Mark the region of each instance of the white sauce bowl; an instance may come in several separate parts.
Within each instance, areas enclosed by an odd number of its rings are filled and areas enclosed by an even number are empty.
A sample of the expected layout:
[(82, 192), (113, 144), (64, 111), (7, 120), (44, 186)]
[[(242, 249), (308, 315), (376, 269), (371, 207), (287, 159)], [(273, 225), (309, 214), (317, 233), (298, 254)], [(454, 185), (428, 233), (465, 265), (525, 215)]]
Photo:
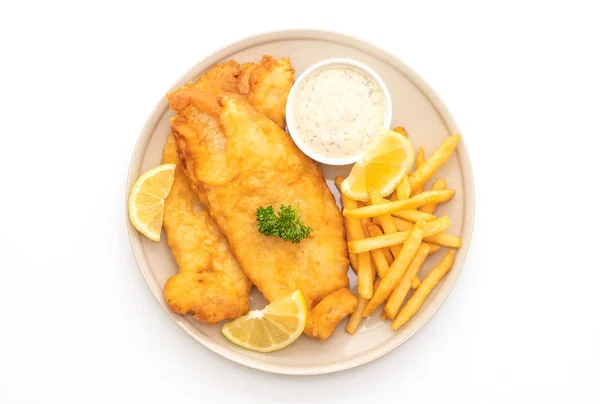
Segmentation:
[(392, 117), (392, 106), (391, 97), (389, 91), (381, 77), (372, 69), (364, 64), (352, 59), (346, 58), (334, 58), (321, 61), (311, 66), (301, 74), (292, 87), (288, 96), (286, 110), (287, 131), (301, 151), (311, 158), (322, 163), (330, 165), (346, 165), (355, 163), (362, 157), (364, 150), (356, 155), (344, 158), (334, 158), (323, 156), (311, 149), (299, 136), (296, 129), (296, 124), (294, 115), (296, 94), (300, 88), (301, 84), (309, 77), (321, 70), (333, 68), (348, 68), (363, 74), (375, 84), (381, 91), (383, 95), (384, 111), (383, 127), (390, 128)]

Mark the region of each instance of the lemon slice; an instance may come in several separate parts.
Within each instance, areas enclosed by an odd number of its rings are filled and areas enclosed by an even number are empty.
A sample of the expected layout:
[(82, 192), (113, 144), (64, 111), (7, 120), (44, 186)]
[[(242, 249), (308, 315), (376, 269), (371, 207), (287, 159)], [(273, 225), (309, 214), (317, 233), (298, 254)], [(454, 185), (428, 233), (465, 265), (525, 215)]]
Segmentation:
[(156, 241), (160, 241), (160, 236), (164, 213), (164, 201), (169, 193), (174, 180), (175, 164), (165, 164), (148, 171), (137, 180), (130, 194), (128, 207), (130, 219), (135, 228), (151, 240)]
[(223, 326), (221, 330), (225, 337), (235, 344), (250, 350), (261, 352), (270, 352), (284, 348), (296, 340), (302, 333), (306, 325), (307, 313), (306, 304), (301, 292), (297, 290), (291, 296), (279, 298), (261, 310), (254, 310), (243, 316)]
[(341, 184), (341, 190), (343, 194), (352, 199), (360, 201), (369, 201), (368, 190), (378, 190), (382, 196), (388, 196), (393, 192), (412, 165), (414, 160), (414, 152), (410, 141), (403, 135), (388, 129), (382, 129), (375, 143), (366, 150), (361, 159), (354, 165), (350, 174)]

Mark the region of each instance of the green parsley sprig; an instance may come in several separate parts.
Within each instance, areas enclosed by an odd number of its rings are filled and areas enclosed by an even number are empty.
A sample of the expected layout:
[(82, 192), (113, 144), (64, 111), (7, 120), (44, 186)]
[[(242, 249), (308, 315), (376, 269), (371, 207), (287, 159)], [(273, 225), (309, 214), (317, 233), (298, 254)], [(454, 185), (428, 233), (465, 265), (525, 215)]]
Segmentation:
[(298, 243), (305, 238), (309, 237), (313, 229), (307, 226), (301, 221), (298, 210), (298, 204), (294, 207), (291, 205), (285, 206), (281, 204), (278, 213), (275, 213), (273, 206), (263, 207), (258, 208), (256, 214), (258, 228), (259, 232), (265, 235), (280, 238), (286, 241), (290, 241), (293, 243)]

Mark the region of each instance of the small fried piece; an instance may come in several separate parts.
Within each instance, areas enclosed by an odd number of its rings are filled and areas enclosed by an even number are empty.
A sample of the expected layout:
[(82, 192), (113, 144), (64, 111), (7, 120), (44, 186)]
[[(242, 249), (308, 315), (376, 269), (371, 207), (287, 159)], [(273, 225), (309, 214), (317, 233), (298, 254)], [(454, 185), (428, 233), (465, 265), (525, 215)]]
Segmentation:
[(424, 164), (409, 175), (409, 180), (413, 195), (415, 195), (418, 188), (423, 186), (450, 157), (455, 149), (460, 139), (460, 135), (455, 135), (447, 138), (433, 153), (430, 157), (425, 160)]
[[(355, 240), (347, 244), (349, 249), (352, 253), (362, 253), (376, 249), (404, 243), (408, 238), (411, 232), (414, 231), (414, 226), (412, 230), (400, 232), (374, 237), (366, 238), (362, 240)], [(448, 216), (445, 216), (430, 222), (419, 221), (423, 223), (424, 237), (428, 237), (442, 232), (450, 226), (450, 220)]]
[(405, 200), (400, 200), (383, 204), (366, 206), (352, 210), (344, 209), (343, 214), (346, 217), (363, 218), (392, 214), (401, 210), (414, 209), (430, 203), (438, 203), (445, 202), (451, 199), (454, 194), (454, 190), (444, 190), (440, 191), (426, 191)]
[[(437, 208), (438, 204), (434, 203), (430, 204), (427, 204), (418, 209), (422, 212), (430, 214), (434, 214), (436, 208)], [(442, 190), (446, 189), (446, 183), (443, 179), (439, 178), (433, 183), (432, 190)]]
[(305, 332), (310, 335), (321, 340), (325, 340), (332, 335), (340, 321), (355, 311), (358, 305), (357, 298), (346, 288), (342, 288), (327, 295), (310, 311), (307, 326)]
[(394, 128), (393, 131), (399, 133), (404, 136), (407, 137), (408, 137), (408, 134), (404, 127), (400, 126), (398, 126)]
[(429, 245), (422, 242), (414, 258), (411, 262), (398, 285), (391, 294), (388, 299), (384, 308), (387, 318), (391, 319), (395, 318), (406, 296), (411, 288), (412, 283), (429, 254)]
[(391, 293), (398, 285), (403, 275), (410, 263), (414, 258), (421, 244), (424, 234), (424, 227), (425, 223), (420, 221), (415, 224), (413, 229), (402, 247), (400, 254), (389, 269), (386, 275), (381, 281), (372, 298), (363, 312), (363, 317), (367, 317), (385, 301)]
[(437, 264), (423, 280), (420, 286), (416, 289), (414, 293), (403, 308), (400, 311), (397, 318), (393, 322), (392, 327), (395, 331), (408, 321), (420, 308), (425, 300), (432, 290), (439, 282), (443, 277), (451, 268), (454, 261), (454, 251), (451, 249), (438, 265)]
[[(421, 282), (417, 274), (413, 279), (411, 286), (411, 287), (413, 290), (418, 288)], [(439, 249), (439, 246), (438, 247)], [(431, 252), (430, 253), (431, 255)]]

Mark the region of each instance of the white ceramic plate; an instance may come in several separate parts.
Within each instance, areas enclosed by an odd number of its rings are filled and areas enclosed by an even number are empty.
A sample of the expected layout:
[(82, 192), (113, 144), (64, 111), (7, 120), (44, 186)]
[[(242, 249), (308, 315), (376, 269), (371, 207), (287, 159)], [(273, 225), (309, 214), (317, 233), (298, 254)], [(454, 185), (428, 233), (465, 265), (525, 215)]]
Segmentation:
[[(438, 174), (457, 192), (451, 201), (440, 206), (435, 214), (451, 216), (452, 226), (448, 232), (462, 236), (463, 246), (457, 252), (453, 268), (434, 290), (416, 315), (405, 325), (396, 332), (392, 331), (389, 322), (384, 323), (377, 312), (363, 323), (355, 335), (351, 336), (343, 331), (346, 321), (341, 322), (334, 336), (323, 342), (303, 336), (288, 348), (269, 354), (257, 353), (235, 346), (223, 337), (218, 326), (210, 326), (197, 321), (190, 316), (181, 316), (170, 311), (163, 297), (163, 285), (168, 278), (178, 271), (163, 234), (161, 243), (150, 242), (129, 225), (131, 244), (140, 269), (152, 292), (162, 307), (179, 327), (201, 344), (220, 355), (242, 365), (269, 372), (301, 375), (331, 373), (358, 366), (379, 358), (400, 345), (417, 332), (435, 313), (448, 295), (460, 272), (468, 252), (473, 225), (474, 211), (474, 192), (471, 165), (463, 138), (454, 155), (442, 168)], [(310, 30), (292, 30), (262, 34), (232, 44), (205, 58), (178, 80), (173, 89), (192, 81), (216, 63), (232, 59), (239, 62), (258, 61), (264, 53), (279, 57), (289, 56), (298, 77), (307, 67), (323, 59), (342, 57), (355, 59), (373, 68), (385, 81), (391, 93), (393, 108), (392, 127), (401, 125), (406, 128), (414, 147), (423, 146), (429, 154), (448, 136), (460, 132), (450, 113), (440, 99), (419, 76), (394, 56), (372, 45), (348, 36), (330, 32)], [(149, 117), (134, 151), (128, 176), (127, 196), (137, 178), (147, 170), (160, 164), (162, 149), (169, 131), (169, 119), (173, 114), (169, 109), (167, 101), (163, 98)], [(339, 194), (332, 183), (337, 174), (348, 175), (349, 166), (322, 166), (328, 183), (339, 203)], [(426, 262), (421, 274), (427, 273), (444, 255), (446, 249), (442, 249)], [(262, 308), (266, 302), (255, 288), (252, 292), (252, 308)], [(351, 286), (355, 287), (356, 279), (350, 270)]]

